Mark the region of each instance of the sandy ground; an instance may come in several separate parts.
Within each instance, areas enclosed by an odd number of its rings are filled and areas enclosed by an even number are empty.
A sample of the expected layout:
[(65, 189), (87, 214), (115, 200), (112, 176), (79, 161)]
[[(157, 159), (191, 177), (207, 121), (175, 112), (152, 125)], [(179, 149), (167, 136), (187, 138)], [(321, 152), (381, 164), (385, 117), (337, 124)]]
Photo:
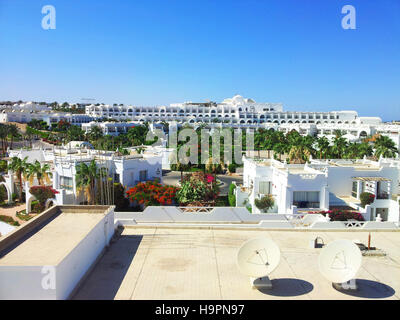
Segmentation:
[(14, 220), (18, 221), (21, 225), (27, 221), (25, 221), (20, 219), (16, 216), (16, 212), (19, 211), (20, 211), (26, 208), (26, 205), (24, 204), (20, 204), (22, 205), (17, 205), (12, 207), (6, 208), (0, 208), (0, 215), (2, 215), (11, 216)]

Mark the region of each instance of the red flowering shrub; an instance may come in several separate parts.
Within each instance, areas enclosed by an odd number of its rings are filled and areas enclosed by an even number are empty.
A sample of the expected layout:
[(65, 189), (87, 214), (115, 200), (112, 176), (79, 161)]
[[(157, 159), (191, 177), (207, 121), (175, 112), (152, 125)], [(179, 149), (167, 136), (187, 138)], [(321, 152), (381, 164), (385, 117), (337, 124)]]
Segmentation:
[(39, 202), (36, 207), (34, 211), (40, 212), (44, 210), (47, 199), (53, 199), (55, 195), (59, 193), (58, 191), (49, 186), (32, 186), (29, 190), (30, 193), (35, 196), (35, 197)]
[(181, 187), (177, 193), (177, 198), (181, 206), (182, 205), (187, 205), (195, 202), (214, 203), (217, 198), (219, 194), (219, 188), (214, 177), (214, 176), (200, 172), (195, 172), (190, 174), (185, 175), (181, 183)]
[(157, 182), (153, 181), (148, 181), (144, 183), (140, 182), (134, 187), (129, 189), (126, 193), (128, 198), (131, 202), (136, 202), (140, 205), (147, 206), (168, 205), (172, 205), (175, 201), (175, 197), (177, 190), (177, 188), (173, 186), (163, 185)]
[(328, 214), (329, 217), (331, 221), (347, 221), (351, 219), (353, 219), (359, 221), (364, 221), (364, 219), (361, 213), (347, 210), (343, 210), (335, 209), (333, 210), (324, 211), (320, 211), (308, 212), (310, 213), (321, 214), (325, 216)]
[(371, 193), (368, 192), (364, 192), (360, 194), (360, 199), (362, 207), (366, 207), (365, 206), (370, 204), (374, 202), (375, 198), (375, 195)]

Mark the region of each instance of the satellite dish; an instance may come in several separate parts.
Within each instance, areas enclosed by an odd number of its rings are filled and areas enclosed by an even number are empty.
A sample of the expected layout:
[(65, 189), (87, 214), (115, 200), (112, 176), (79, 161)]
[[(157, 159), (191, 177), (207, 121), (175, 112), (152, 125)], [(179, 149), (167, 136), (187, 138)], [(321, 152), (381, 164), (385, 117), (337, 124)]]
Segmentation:
[(361, 266), (362, 256), (361, 252), (357, 245), (351, 241), (341, 239), (343, 240), (336, 240), (328, 244), (320, 253), (318, 262), (320, 271), (323, 276), (334, 283), (344, 283), (354, 278), (360, 267)]
[(255, 238), (257, 239), (252, 239), (244, 243), (241, 247), (238, 252), (237, 259), (237, 263), (238, 267), (242, 273), (254, 278), (257, 278), (267, 276), (269, 274), (278, 266), (280, 258), (280, 252), (279, 248), (274, 241), (267, 238)]

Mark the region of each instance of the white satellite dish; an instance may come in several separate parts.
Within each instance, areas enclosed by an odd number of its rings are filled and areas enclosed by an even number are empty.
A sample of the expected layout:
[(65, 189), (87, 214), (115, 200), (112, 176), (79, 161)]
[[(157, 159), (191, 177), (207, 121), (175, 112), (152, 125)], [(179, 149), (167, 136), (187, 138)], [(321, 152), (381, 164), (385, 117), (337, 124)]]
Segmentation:
[(238, 252), (237, 259), (237, 264), (240, 271), (250, 277), (251, 284), (270, 288), (272, 285), (267, 275), (271, 273), (278, 265), (280, 260), (280, 251), (275, 242), (267, 238), (257, 238), (249, 240), (242, 245)]
[(330, 243), (324, 248), (321, 251), (318, 262), (321, 274), (327, 279), (337, 284), (342, 284), (354, 279), (361, 265), (362, 259), (362, 255), (358, 246), (351, 241), (342, 239), (340, 240), (336, 240)]

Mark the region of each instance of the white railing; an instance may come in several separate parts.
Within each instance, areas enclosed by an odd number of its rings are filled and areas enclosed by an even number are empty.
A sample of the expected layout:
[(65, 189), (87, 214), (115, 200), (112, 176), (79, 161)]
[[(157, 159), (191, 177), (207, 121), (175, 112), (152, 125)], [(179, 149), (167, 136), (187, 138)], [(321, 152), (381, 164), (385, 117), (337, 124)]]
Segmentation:
[(184, 213), (189, 213), (187, 212), (194, 213), (209, 213), (215, 208), (213, 207), (177, 207)]
[(345, 221), (343, 222), (346, 228), (361, 228), (365, 225), (366, 221)]

